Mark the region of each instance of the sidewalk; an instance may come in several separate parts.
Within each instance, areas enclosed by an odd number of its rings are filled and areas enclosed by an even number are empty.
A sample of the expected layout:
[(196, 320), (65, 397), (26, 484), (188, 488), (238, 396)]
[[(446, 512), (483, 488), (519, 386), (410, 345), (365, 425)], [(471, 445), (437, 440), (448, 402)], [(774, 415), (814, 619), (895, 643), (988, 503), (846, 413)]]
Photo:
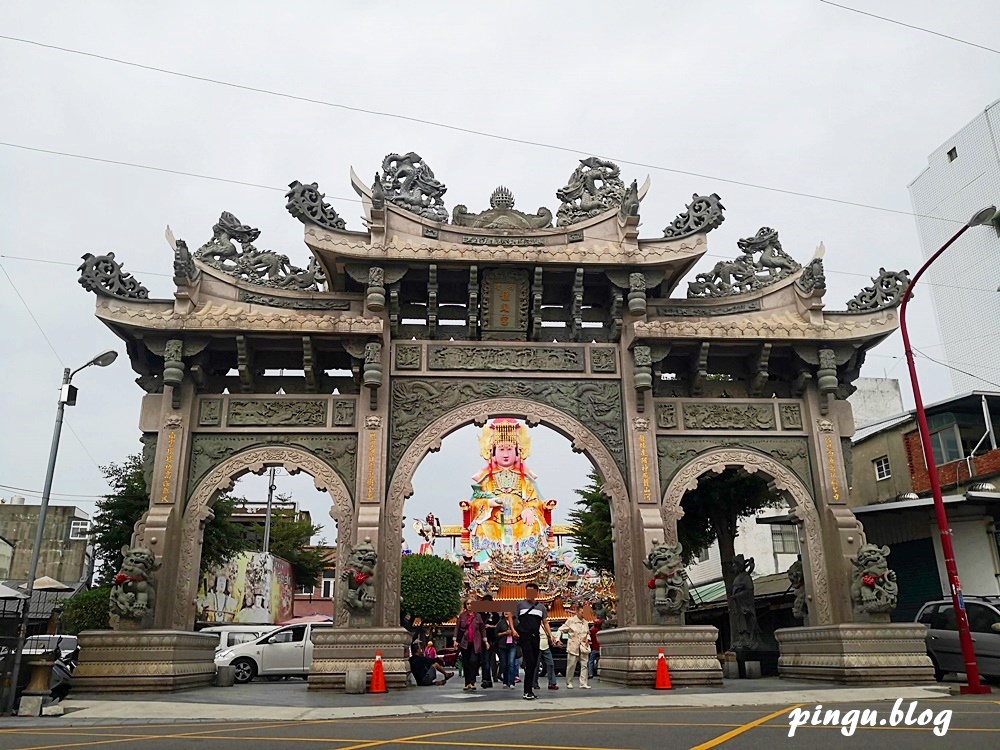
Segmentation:
[(63, 717), (13, 718), (2, 720), (5, 725), (34, 726), (114, 725), (235, 720), (294, 721), (445, 713), (529, 711), (563, 709), (785, 705), (811, 705), (841, 702), (861, 703), (888, 698), (921, 699), (942, 698), (948, 694), (947, 687), (934, 684), (899, 687), (868, 687), (838, 686), (765, 678), (756, 680), (731, 680), (722, 688), (683, 688), (666, 691), (638, 690), (601, 685), (598, 680), (591, 691), (568, 690), (561, 683), (559, 691), (547, 691), (543, 685), (536, 701), (522, 701), (520, 686), (515, 690), (496, 688), (467, 693), (453, 683), (440, 687), (410, 688), (377, 695), (351, 695), (330, 691), (308, 691), (304, 681), (260, 682), (228, 688), (201, 688), (178, 693), (126, 694), (122, 695), (72, 694), (63, 704), (66, 713)]

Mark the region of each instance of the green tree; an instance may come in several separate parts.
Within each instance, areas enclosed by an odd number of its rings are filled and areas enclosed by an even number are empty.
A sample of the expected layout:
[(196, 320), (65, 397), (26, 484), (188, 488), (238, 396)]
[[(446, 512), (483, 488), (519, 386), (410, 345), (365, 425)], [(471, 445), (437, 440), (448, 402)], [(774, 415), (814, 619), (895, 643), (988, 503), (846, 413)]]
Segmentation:
[(229, 561), (236, 555), (248, 549), (249, 545), (245, 526), (232, 521), (233, 507), (243, 502), (243, 498), (234, 498), (226, 494), (219, 497), (212, 507), (214, 517), (205, 524), (200, 568), (202, 573), (211, 572)]
[[(150, 505), (140, 454), (128, 456), (121, 464), (111, 463), (101, 468), (112, 491), (98, 502), (91, 529), (91, 538), (94, 545), (96, 558), (100, 561), (96, 576), (97, 584), (108, 586), (122, 565), (122, 546), (130, 544), (134, 527)], [(223, 494), (213, 506), (214, 518), (205, 525), (201, 569), (206, 572), (211, 570), (247, 548), (244, 529), (230, 520), (235, 499)]]
[(408, 555), (403, 557), (400, 578), (401, 608), (401, 625), (413, 632), (415, 620), (419, 619), (422, 625), (442, 623), (457, 615), (461, 608), (461, 596), (464, 586), (463, 572), (460, 566), (433, 555)]
[[(311, 538), (322, 530), (322, 526), (313, 524), (307, 520), (296, 520), (292, 511), (281, 509), (272, 511), (269, 546), (269, 553), (287, 560), (291, 564), (296, 585), (313, 584), (319, 579), (327, 565), (327, 550), (310, 546)], [(264, 535), (262, 526), (258, 526), (257, 532), (262, 540)], [(279, 495), (279, 500), (286, 500), (290, 499)]]
[[(718, 540), (723, 576), (727, 597), (731, 601), (732, 585), (735, 574), (732, 568), (735, 551), (734, 547), (740, 520), (755, 515), (762, 510), (779, 506), (783, 501), (761, 476), (730, 468), (719, 474), (709, 473), (700, 478), (696, 489), (687, 492), (681, 503), (684, 515), (678, 524), (678, 538), (683, 547), (684, 560), (687, 565), (714, 541)], [(731, 635), (734, 631), (732, 610), (730, 610)]]
[(71, 635), (75, 635), (86, 630), (110, 630), (109, 617), (109, 605), (110, 587), (102, 587), (93, 589), (76, 595), (66, 601), (60, 619), (60, 632)]
[(112, 463), (101, 467), (112, 492), (98, 501), (90, 532), (96, 558), (100, 562), (96, 572), (96, 582), (102, 586), (110, 586), (112, 580), (119, 570), (123, 559), (121, 552), (123, 546), (130, 544), (135, 524), (147, 509), (149, 504), (146, 486), (143, 475), (141, 455), (137, 454), (128, 457), (120, 464)]
[(581, 560), (593, 569), (604, 570), (614, 573), (614, 554), (612, 538), (611, 512), (609, 498), (604, 494), (600, 477), (593, 468), (588, 476), (589, 483), (585, 488), (575, 490), (580, 499), (570, 512), (568, 518), (573, 530), (571, 537), (574, 541), (577, 552)]

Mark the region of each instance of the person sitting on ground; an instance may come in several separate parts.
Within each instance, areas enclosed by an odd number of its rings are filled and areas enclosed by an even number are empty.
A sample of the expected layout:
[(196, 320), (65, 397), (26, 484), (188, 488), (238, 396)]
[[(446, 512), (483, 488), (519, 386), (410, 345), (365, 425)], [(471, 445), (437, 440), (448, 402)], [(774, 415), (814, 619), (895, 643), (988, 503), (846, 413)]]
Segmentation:
[(442, 662), (438, 659), (433, 660), (421, 654), (421, 648), (417, 642), (411, 645), (411, 655), (409, 659), (410, 670), (418, 686), (442, 685), (455, 674), (455, 673), (446, 671)]

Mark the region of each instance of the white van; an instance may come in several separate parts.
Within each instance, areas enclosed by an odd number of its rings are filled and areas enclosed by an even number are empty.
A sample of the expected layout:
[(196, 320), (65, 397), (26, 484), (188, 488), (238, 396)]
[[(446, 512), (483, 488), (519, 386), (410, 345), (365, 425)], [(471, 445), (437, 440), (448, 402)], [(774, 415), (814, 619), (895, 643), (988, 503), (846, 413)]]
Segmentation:
[(278, 628), (252, 641), (221, 650), (216, 652), (215, 661), (216, 666), (233, 666), (235, 670), (235, 681), (240, 684), (250, 683), (257, 676), (275, 677), (294, 676), (306, 677), (311, 666), (313, 654), (312, 632), (315, 628), (333, 628), (332, 622), (289, 625)]
[(208, 634), (218, 634), (219, 638), (215, 652), (254, 640), (276, 629), (276, 625), (262, 624), (260, 625), (230, 625), (212, 626), (201, 629), (197, 632)]

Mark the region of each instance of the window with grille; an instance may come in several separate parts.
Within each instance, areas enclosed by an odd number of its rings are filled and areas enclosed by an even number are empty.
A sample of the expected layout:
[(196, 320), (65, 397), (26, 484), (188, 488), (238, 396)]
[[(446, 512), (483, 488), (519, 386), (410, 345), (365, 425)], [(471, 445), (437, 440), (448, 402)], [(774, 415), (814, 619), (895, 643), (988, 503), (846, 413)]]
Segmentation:
[(873, 463), (875, 470), (877, 481), (885, 480), (891, 477), (890, 464), (889, 460), (887, 456), (881, 456), (873, 461)]
[(84, 520), (71, 520), (69, 539), (73, 540), (87, 540), (89, 537), (90, 521)]
[(781, 525), (772, 525), (771, 528), (773, 549), (776, 554), (798, 554), (797, 537), (797, 532), (795, 526)]

